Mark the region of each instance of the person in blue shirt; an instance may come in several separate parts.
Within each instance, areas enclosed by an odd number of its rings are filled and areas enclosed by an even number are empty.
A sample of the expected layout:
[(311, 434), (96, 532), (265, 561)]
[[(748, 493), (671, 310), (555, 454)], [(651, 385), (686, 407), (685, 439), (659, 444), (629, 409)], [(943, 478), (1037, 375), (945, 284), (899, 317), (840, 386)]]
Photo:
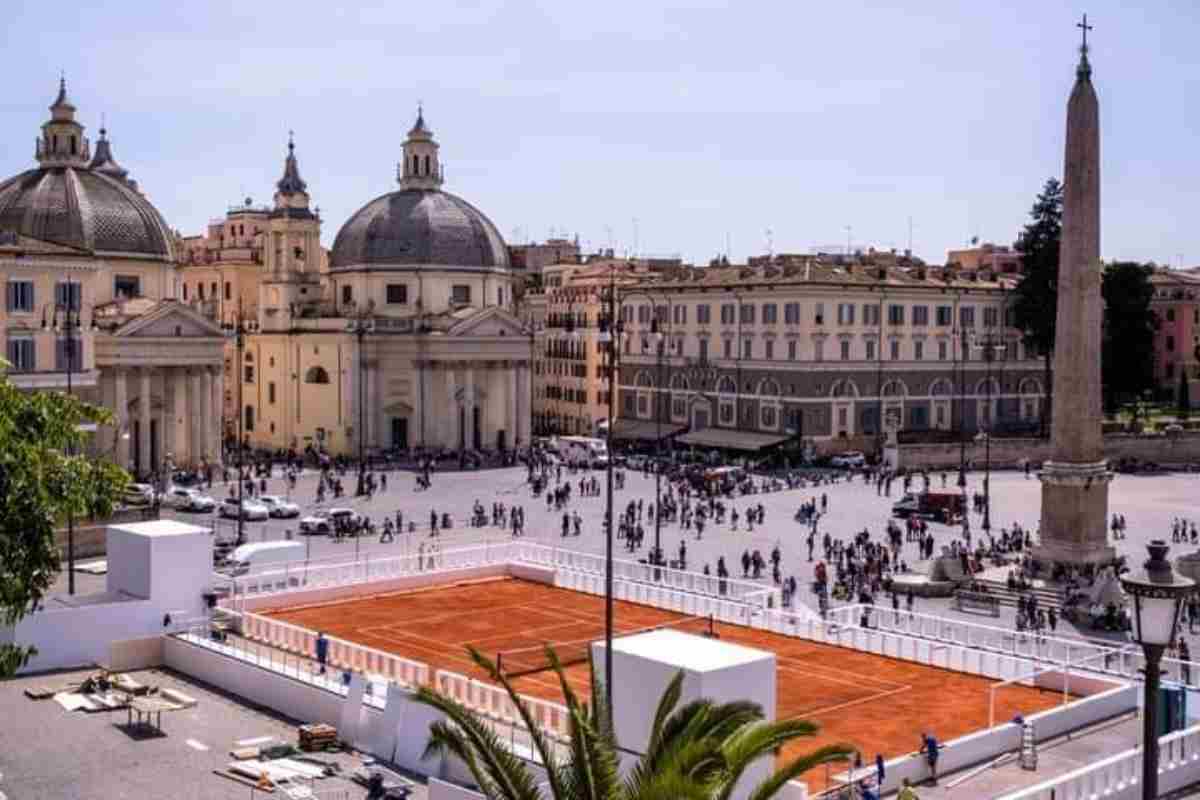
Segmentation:
[(922, 744), (920, 752), (925, 753), (927, 762), (930, 768), (931, 780), (932, 785), (937, 785), (938, 780), (937, 775), (937, 762), (940, 747), (935, 737), (932, 733), (926, 732), (922, 734)]
[(319, 674), (323, 675), (326, 674), (326, 665), (328, 654), (328, 641), (324, 636), (323, 632), (318, 632), (315, 646), (316, 656), (319, 666)]

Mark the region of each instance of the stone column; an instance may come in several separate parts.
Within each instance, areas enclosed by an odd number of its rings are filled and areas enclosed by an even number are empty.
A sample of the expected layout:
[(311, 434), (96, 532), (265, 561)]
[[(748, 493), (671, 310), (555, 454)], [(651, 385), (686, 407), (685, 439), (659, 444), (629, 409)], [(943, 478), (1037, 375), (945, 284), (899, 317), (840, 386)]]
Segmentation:
[(428, 376), (428, 369), (424, 361), (414, 360), (412, 366), (411, 373), (410, 395), (413, 414), (409, 421), (409, 447), (416, 447), (423, 445), (423, 427), (422, 423), (425, 405), (425, 387)]
[(510, 446), (515, 447), (519, 444), (527, 444), (523, 441), (518, 442), (519, 432), (518, 420), (522, 403), (519, 399), (517, 387), (517, 369), (514, 362), (508, 362), (504, 374), (504, 390), (507, 397), (507, 404), (506, 425)]
[(458, 447), (459, 404), (456, 395), (457, 390), (455, 370), (453, 364), (446, 364), (443, 377), (445, 412), (444, 425), (442, 426), (441, 441), (442, 446), (453, 449)]
[(215, 367), (209, 367), (211, 388), (210, 411), (212, 433), (207, 441), (206, 452), (201, 454), (207, 456), (210, 462), (219, 458), (223, 433), (222, 427), (223, 407), (223, 367), (219, 365)]
[(128, 410), (127, 381), (128, 374), (126, 369), (122, 367), (117, 367), (113, 369), (114, 391), (113, 409), (115, 417), (116, 444), (114, 455), (116, 464), (123, 468), (128, 468), (130, 459), (129, 439), (125, 438), (130, 434), (130, 422)]
[(160, 435), (162, 442), (163, 458), (170, 456), (174, 464), (181, 466), (185, 464), (185, 454), (177, 447), (176, 424), (177, 418), (174, 412), (174, 379), (178, 368), (165, 368), (161, 370), (162, 376), (162, 402), (160, 428)]
[(212, 402), (212, 381), (211, 374), (207, 367), (201, 367), (199, 372), (201, 420), (200, 435), (198, 445), (191, 454), (192, 459), (197, 462), (207, 452), (212, 434), (212, 419), (213, 415)]
[(201, 449), (202, 435), (202, 418), (203, 412), (201, 378), (199, 368), (188, 368), (184, 380), (187, 386), (188, 428), (188, 452), (194, 456)]
[(138, 443), (139, 451), (139, 466), (142, 472), (147, 473), (153, 472), (155, 466), (151, 462), (151, 372), (149, 368), (144, 367), (140, 369), (139, 396), (139, 439)]
[(529, 399), (530, 395), (530, 372), (527, 362), (519, 362), (517, 369), (517, 392), (519, 400), (519, 406), (522, 410), (517, 421), (518, 429), (522, 443), (530, 444), (531, 406)]
[[(187, 392), (186, 371), (180, 367), (170, 370), (169, 376), (172, 391), (170, 404), (171, 412), (171, 423), (170, 428), (172, 439), (171, 447), (177, 461), (183, 460), (185, 453), (189, 452), (186, 439), (186, 428), (188, 418), (186, 408), (186, 396)], [(188, 459), (195, 463), (195, 458)]]
[(465, 371), (464, 384), (464, 402), (463, 425), (464, 429), (462, 437), (465, 449), (471, 449), (474, 445), (475, 428), (473, 410), (477, 404), (475, 374), (474, 366), (469, 366)]

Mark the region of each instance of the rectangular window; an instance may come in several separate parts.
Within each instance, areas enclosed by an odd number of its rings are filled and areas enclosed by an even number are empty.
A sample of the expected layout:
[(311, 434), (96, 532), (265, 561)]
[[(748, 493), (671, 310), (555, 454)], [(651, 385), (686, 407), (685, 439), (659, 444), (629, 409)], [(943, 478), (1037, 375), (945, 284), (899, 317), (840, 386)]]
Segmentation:
[(1169, 352), (1174, 352), (1175, 348), (1175, 340), (1173, 336), (1166, 336), (1166, 350)]
[(723, 304), (721, 307), (721, 324), (726, 325), (734, 324), (736, 320), (736, 315), (735, 306), (732, 304)]
[(840, 356), (841, 360), (846, 361), (850, 359), (850, 352), (851, 342), (848, 340), (840, 340)]
[(950, 306), (938, 306), (936, 309), (936, 324), (940, 327), (950, 327), (953, 323), (953, 308)]
[(708, 360), (708, 338), (699, 338), (698, 341), (699, 358), (702, 363)]
[(755, 306), (752, 304), (742, 304), (740, 310), (740, 320), (742, 324), (753, 324), (755, 321)]
[(866, 342), (866, 358), (868, 361), (875, 360), (876, 356), (876, 342), (872, 339), (868, 339)]
[(60, 308), (64, 308), (74, 311), (80, 311), (82, 300), (82, 285), (77, 282), (57, 282), (55, 289), (55, 304)]
[(198, 300), (205, 300), (205, 288), (203, 283), (197, 283)]
[(999, 309), (995, 307), (984, 307), (984, 326), (988, 328), (993, 328), (997, 327), (999, 319)]
[(768, 360), (773, 360), (774, 356), (774, 340), (767, 340), (765, 343), (765, 358)]
[(254, 432), (254, 422), (255, 418), (253, 406), (247, 405), (244, 410), (244, 428), (245, 432)]
[(787, 303), (785, 306), (785, 323), (791, 325), (799, 324), (800, 320), (800, 303)]
[(777, 305), (773, 303), (768, 304), (764, 304), (762, 308), (762, 320), (764, 324), (775, 324), (777, 321)]
[(668, 307), (665, 305), (660, 305), (655, 307), (655, 318), (659, 323), (661, 325), (667, 322), (668, 318)]
[(353, 290), (351, 285), (342, 285), (341, 301), (344, 306), (353, 303)]
[(10, 338), (7, 341), (6, 355), (13, 372), (30, 372), (36, 370), (34, 341), (31, 337)]
[(816, 325), (824, 325), (824, 303), (817, 303), (815, 306), (814, 321)]
[(814, 343), (814, 347), (815, 351), (814, 355), (815, 361), (819, 362), (823, 361), (823, 355), (824, 339), (817, 339)]
[(947, 342), (943, 340), (938, 342), (938, 361), (946, 361), (948, 357), (948, 346)]
[(7, 311), (12, 312), (32, 312), (35, 307), (34, 284), (30, 281), (9, 281), (7, 285)]
[(890, 352), (892, 360), (900, 360), (900, 340), (892, 340), (890, 343)]
[(188, 285), (185, 281), (182, 285), (182, 299), (186, 302), (188, 299)]
[(251, 365), (244, 365), (244, 383), (254, 383), (254, 367)]
[(141, 296), (140, 276), (134, 275), (114, 275), (114, 296), (118, 298), (132, 298)]
[(696, 306), (696, 323), (706, 325), (711, 323), (711, 307), (706, 304)]
[(748, 339), (744, 339), (742, 345), (742, 359), (748, 359), (752, 358), (752, 340)]
[(888, 306), (888, 324), (891, 326), (898, 326), (903, 325), (905, 316), (904, 311), (904, 306), (893, 304)]
[(687, 305), (677, 305), (673, 307), (674, 311), (673, 324), (681, 324), (679, 325), (687, 324)]
[(915, 326), (928, 326), (928, 306), (920, 305), (915, 305), (912, 310), (912, 324)]
[(972, 306), (962, 306), (960, 309), (960, 327), (964, 329), (975, 327), (975, 308)]
[(457, 306), (464, 306), (471, 304), (471, 287), (468, 285), (453, 285), (451, 288), (451, 304)]
[(914, 342), (914, 360), (919, 361), (923, 360), (923, 341), (918, 340)]
[(1175, 321), (1175, 312), (1173, 308), (1168, 308), (1166, 312), (1166, 319), (1169, 323)]
[(407, 284), (386, 284), (386, 303), (392, 305), (407, 305)]
[(790, 340), (788, 343), (788, 359), (791, 361), (797, 361), (797, 342), (794, 340)]
[(880, 320), (880, 307), (876, 304), (863, 304), (863, 323), (868, 326), (873, 327), (878, 327)]
[(848, 303), (839, 303), (837, 309), (837, 321), (839, 325), (853, 325), (855, 321), (855, 313), (856, 305)]
[(268, 403), (272, 405), (276, 404), (276, 385), (273, 381), (268, 383)]
[(81, 339), (77, 337), (56, 339), (55, 356), (56, 371), (78, 371), (82, 369), (83, 344)]
[(224, 299), (227, 301), (231, 300), (231, 282), (227, 281), (224, 284)]
[(728, 359), (732, 358), (732, 339), (724, 339), (724, 358)]

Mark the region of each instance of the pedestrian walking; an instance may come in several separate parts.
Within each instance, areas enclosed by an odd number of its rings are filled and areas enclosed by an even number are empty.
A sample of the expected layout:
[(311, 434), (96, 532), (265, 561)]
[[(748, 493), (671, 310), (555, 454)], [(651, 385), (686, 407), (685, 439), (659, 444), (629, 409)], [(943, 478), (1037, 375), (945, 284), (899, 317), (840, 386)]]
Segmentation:
[(936, 786), (938, 782), (937, 769), (937, 764), (939, 752), (939, 745), (934, 735), (930, 733), (926, 732), (922, 734), (922, 744), (920, 752), (925, 754), (925, 757), (930, 770), (931, 784)]
[(326, 674), (326, 666), (328, 654), (328, 641), (322, 632), (318, 632), (315, 644), (315, 650), (316, 656), (319, 666), (319, 674), (323, 675)]

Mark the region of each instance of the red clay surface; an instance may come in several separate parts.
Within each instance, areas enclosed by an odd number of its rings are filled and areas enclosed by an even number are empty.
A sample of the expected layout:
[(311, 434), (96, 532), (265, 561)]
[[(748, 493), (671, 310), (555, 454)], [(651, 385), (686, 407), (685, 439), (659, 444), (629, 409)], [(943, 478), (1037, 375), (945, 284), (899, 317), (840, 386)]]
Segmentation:
[[(803, 717), (820, 725), (819, 735), (783, 750), (782, 759), (828, 743), (843, 742), (857, 748), (869, 764), (878, 752), (889, 758), (918, 750), (921, 732), (928, 729), (942, 742), (988, 726), (990, 679), (718, 622), (715, 628), (722, 639), (773, 652), (777, 655), (777, 719)], [(538, 646), (545, 642), (576, 641), (604, 636), (604, 598), (522, 580), (505, 578), (303, 607), (281, 608), (263, 612), (268, 616), (426, 663), (432, 670), (444, 669), (482, 678), (464, 649), (471, 644), (494, 659), (497, 651)], [(1062, 693), (1017, 686), (997, 690), (995, 714), (998, 721), (1047, 709), (1062, 702)], [(615, 630), (631, 631), (684, 619), (675, 612), (616, 600)], [(521, 693), (556, 700), (562, 699), (556, 678), (549, 671), (518, 677), (514, 683)], [(589, 695), (588, 665), (584, 663), (566, 668), (571, 685), (582, 697)], [(803, 776), (814, 791), (827, 785), (825, 769)]]

